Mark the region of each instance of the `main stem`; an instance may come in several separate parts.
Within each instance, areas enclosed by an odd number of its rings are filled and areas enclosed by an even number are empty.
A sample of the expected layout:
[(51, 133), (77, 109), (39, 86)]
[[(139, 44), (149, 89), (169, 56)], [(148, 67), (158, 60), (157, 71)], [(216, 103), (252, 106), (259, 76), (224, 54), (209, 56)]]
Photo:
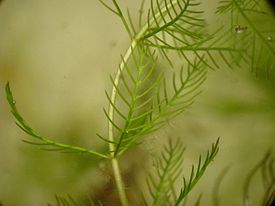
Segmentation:
[[(111, 98), (110, 96), (111, 104), (109, 105), (109, 109), (108, 113), (110, 120), (108, 126), (108, 134), (110, 142), (109, 145), (109, 150), (111, 155), (112, 155), (111, 159), (114, 176), (119, 196), (122, 206), (128, 206), (128, 200), (125, 191), (125, 186), (122, 178), (118, 160), (118, 158), (115, 154), (116, 146), (111, 142), (115, 141), (112, 121), (114, 120), (114, 107), (117, 95), (117, 89), (116, 89), (119, 85), (122, 73), (124, 71), (126, 64), (130, 58), (139, 41), (144, 35), (148, 29), (150, 22), (154, 20), (151, 16), (151, 20), (143, 26), (139, 33), (134, 37), (130, 46), (126, 52), (121, 63), (120, 64), (114, 80), (114, 85), (112, 89)], [(166, 9), (170, 9), (171, 5), (167, 7), (169, 8), (163, 8), (162, 13), (164, 13)], [(156, 18), (160, 18), (160, 13), (156, 13)], [(172, 4), (176, 4), (177, 0), (174, 0)], [(125, 25), (126, 21), (123, 21), (124, 25)]]
[[(114, 85), (112, 89), (111, 98), (110, 97), (112, 104), (110, 104), (108, 113), (109, 117), (112, 122), (114, 119), (114, 107), (117, 95), (117, 88), (120, 82), (121, 75), (126, 65), (125, 65), (128, 61), (137, 45), (140, 38), (146, 31), (148, 27), (146, 24), (137, 35), (126, 52), (121, 63), (120, 64), (114, 80)], [(128, 200), (125, 191), (125, 186), (122, 178), (120, 169), (117, 156), (116, 157), (114, 151), (116, 150), (116, 146), (112, 143), (110, 143), (109, 146), (110, 154), (112, 154), (112, 159), (111, 159), (114, 176), (119, 196), (122, 206), (128, 206)], [(109, 120), (108, 129), (108, 133), (110, 142), (114, 142), (114, 138), (113, 125)]]
[[(114, 157), (115, 145), (112, 143), (110, 143), (109, 146), (110, 153), (112, 154), (112, 159), (111, 159), (114, 176), (119, 195), (119, 196), (122, 206), (128, 206), (128, 200), (125, 191), (125, 187), (124, 183), (122, 179), (121, 173), (117, 157), (115, 155)], [(136, 41), (133, 41), (131, 45), (123, 58), (123, 60), (119, 66), (120, 67), (117, 72), (114, 81), (114, 85), (112, 89), (111, 98), (111, 102), (114, 104), (116, 100), (117, 92), (117, 86), (119, 85), (121, 74), (125, 67), (125, 63), (127, 62), (131, 55), (132, 51), (136, 46)], [(113, 126), (110, 120), (108, 126), (109, 140), (114, 143), (114, 137)], [(110, 103), (108, 115), (111, 120), (114, 120), (114, 107)]]

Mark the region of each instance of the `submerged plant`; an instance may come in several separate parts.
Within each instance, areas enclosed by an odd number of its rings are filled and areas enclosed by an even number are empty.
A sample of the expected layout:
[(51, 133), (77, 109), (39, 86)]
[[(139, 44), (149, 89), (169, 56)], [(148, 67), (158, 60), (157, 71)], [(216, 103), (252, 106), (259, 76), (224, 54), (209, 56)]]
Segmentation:
[(243, 204), (246, 206), (252, 205), (253, 199), (254, 198), (250, 196), (249, 191), (249, 190), (251, 186), (253, 177), (255, 177), (260, 170), (262, 181), (264, 189), (264, 194), (262, 199), (261, 200), (261, 205), (264, 206), (270, 206), (274, 205), (275, 201), (275, 165), (273, 157), (272, 159), (272, 155), (269, 151), (266, 155), (250, 172), (247, 177), (245, 182), (243, 196)]
[[(253, 1), (242, 1), (234, 0), (222, 1), (217, 13), (231, 12), (232, 16), (232, 28), (221, 27), (209, 34), (207, 23), (200, 8), (200, 3), (194, 0), (151, 0), (148, 4), (142, 0), (137, 21), (133, 20), (130, 11), (124, 12), (116, 0), (109, 1), (99, 0), (106, 8), (120, 19), (129, 36), (130, 42), (129, 47), (121, 58), (115, 77), (110, 77), (112, 88), (111, 92), (106, 92), (106, 96), (109, 103), (109, 108), (104, 110), (108, 123), (107, 135), (101, 134), (96, 134), (110, 148), (104, 153), (86, 148), (59, 142), (36, 132), (19, 113), (9, 83), (6, 86), (7, 99), (19, 127), (34, 139), (23, 141), (38, 146), (44, 150), (57, 151), (73, 153), (82, 153), (109, 160), (111, 163), (119, 197), (122, 205), (127, 206), (129, 203), (120, 169), (118, 158), (123, 155), (131, 148), (143, 142), (145, 138), (150, 138), (150, 134), (157, 130), (170, 120), (191, 106), (201, 91), (201, 86), (206, 79), (208, 69), (215, 69), (223, 67), (233, 68), (244, 64), (250, 64), (253, 71), (257, 70), (261, 66), (260, 61), (264, 62), (266, 73), (270, 73), (274, 64), (274, 43), (268, 39), (273, 37), (272, 31), (265, 37), (248, 17), (247, 12), (253, 12), (264, 14), (260, 7), (261, 2), (257, 0)], [(219, 149), (219, 139), (215, 142), (205, 157), (200, 156), (197, 166), (192, 166), (190, 175), (183, 178), (183, 185), (178, 192), (174, 186), (175, 182), (182, 177), (182, 165), (184, 148), (181, 142), (170, 140), (168, 145), (164, 149), (159, 158), (155, 163), (156, 174), (152, 173), (148, 175), (147, 182), (150, 196), (148, 201), (144, 196), (144, 205), (182, 205), (211, 162), (215, 157)], [(70, 197), (69, 200), (57, 197), (57, 205), (78, 205)], [(239, 21), (239, 15), (246, 23), (244, 27)], [(262, 59), (262, 50), (265, 50), (266, 58)], [(238, 37), (238, 33), (245, 33), (245, 36)], [(163, 65), (168, 69), (164, 70), (159, 65)], [(237, 44), (239, 37), (242, 41)], [(144, 12), (146, 6), (150, 7)], [(178, 59), (174, 60), (177, 54)], [(198, 200), (196, 205), (200, 205)]]
[(242, 34), (240, 37), (235, 36), (235, 44), (238, 44), (245, 48), (246, 52), (245, 54), (248, 59), (247, 63), (250, 65), (251, 71), (257, 74), (264, 74), (268, 77), (274, 75), (275, 44), (274, 46), (275, 31), (274, 27), (270, 27), (270, 25), (274, 24), (274, 15), (269, 13), (271, 12), (266, 10), (263, 6), (264, 1), (254, 0), (256, 1), (244, 0), (226, 0), (220, 2), (220, 6), (217, 10), (217, 13), (222, 14), (226, 14), (230, 16), (231, 26), (231, 30), (235, 29), (236, 33)]

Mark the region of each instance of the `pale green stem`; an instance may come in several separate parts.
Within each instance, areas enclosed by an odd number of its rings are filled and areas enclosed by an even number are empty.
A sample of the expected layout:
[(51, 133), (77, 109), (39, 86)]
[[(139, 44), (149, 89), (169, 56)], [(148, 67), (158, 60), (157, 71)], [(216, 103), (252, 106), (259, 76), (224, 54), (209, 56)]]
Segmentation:
[[(120, 199), (122, 206), (128, 206), (128, 201), (126, 196), (124, 183), (122, 179), (117, 157), (114, 156), (115, 146), (113, 143), (110, 143), (109, 146), (110, 153), (112, 154), (112, 166), (114, 174), (114, 176)], [(121, 63), (118, 70), (114, 80), (114, 84), (111, 95), (111, 102), (114, 104), (116, 100), (117, 91), (116, 89), (119, 84), (120, 80), (121, 73), (124, 69), (125, 68), (125, 64), (131, 56), (132, 50), (136, 45), (136, 41), (133, 41), (130, 48), (127, 51), (124, 57), (122, 58), (124, 59)], [(110, 120), (109, 123), (108, 129), (109, 133), (109, 140), (114, 143), (114, 139), (113, 126)], [(110, 103), (108, 115), (111, 120), (114, 120), (114, 107)]]
[[(112, 143), (110, 143), (109, 146), (110, 153), (112, 154), (112, 166), (115, 180), (119, 195), (122, 206), (128, 206), (128, 201), (126, 196), (124, 182), (123, 182), (117, 157), (115, 155), (114, 157), (115, 145)], [(114, 81), (114, 85), (112, 89), (111, 98), (110, 98), (112, 103), (115, 104), (117, 93), (117, 88), (120, 82), (121, 73), (122, 73), (125, 68), (125, 65), (129, 59), (131, 57), (132, 53), (137, 45), (137, 39), (145, 33), (147, 28), (145, 25), (138, 35), (136, 39), (132, 41), (131, 45), (128, 49), (126, 53), (123, 58), (123, 60), (119, 66), (120, 67), (117, 72)], [(110, 120), (109, 123), (108, 127), (109, 135), (109, 140), (114, 143), (114, 137), (113, 126)], [(108, 115), (111, 120), (114, 120), (114, 107), (110, 103)]]
[[(109, 121), (108, 128), (108, 134), (110, 142), (114, 142), (114, 134), (112, 121), (114, 120), (114, 109), (113, 105), (115, 105), (116, 98), (117, 94), (117, 89), (115, 89), (119, 86), (121, 75), (125, 68), (126, 64), (130, 58), (133, 52), (137, 45), (139, 40), (143, 37), (147, 30), (149, 26), (147, 22), (140, 31), (132, 41), (131, 45), (130, 46), (126, 52), (123, 58), (123, 60), (120, 64), (114, 80), (114, 86), (113, 86), (111, 95), (110, 99), (112, 103), (112, 104), (109, 105), (109, 109), (108, 114), (111, 121)], [(119, 196), (122, 206), (128, 206), (128, 200), (125, 191), (125, 186), (122, 178), (117, 156), (114, 155), (115, 147), (114, 143), (110, 143), (109, 146), (110, 153), (112, 156), (111, 158), (113, 171), (117, 189), (118, 189)], [(156, 16), (156, 18), (160, 16), (159, 12)], [(165, 9), (164, 7), (163, 11), (164, 13)]]

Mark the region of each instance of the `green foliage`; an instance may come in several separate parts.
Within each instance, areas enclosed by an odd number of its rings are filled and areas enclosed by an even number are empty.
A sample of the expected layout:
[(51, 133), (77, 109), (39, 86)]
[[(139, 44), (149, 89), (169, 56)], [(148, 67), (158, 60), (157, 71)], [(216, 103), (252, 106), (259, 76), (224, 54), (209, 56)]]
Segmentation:
[[(109, 138), (104, 137), (104, 135), (98, 135), (100, 138), (113, 145), (110, 149), (114, 156), (120, 155), (126, 151), (132, 146), (139, 142), (140, 137), (158, 129), (168, 120), (182, 112), (192, 104), (195, 98), (200, 92), (200, 87), (206, 78), (206, 67), (215, 68), (219, 66), (215, 60), (213, 52), (217, 52), (229, 66), (230, 64), (224, 56), (224, 52), (228, 53), (241, 52), (237, 49), (224, 46), (220, 38), (214, 38), (220, 31), (215, 32), (213, 35), (207, 35), (205, 20), (201, 17), (200, 4), (192, 0), (185, 1), (181, 0), (173, 1), (156, 1), (152, 0), (147, 15), (147, 21), (143, 24), (142, 12), (139, 18), (139, 32), (135, 26), (128, 10), (128, 21), (125, 17), (117, 2), (113, 1), (114, 8), (102, 1), (101, 2), (105, 7), (120, 17), (131, 38), (131, 45), (122, 59), (119, 70), (115, 77), (111, 77), (113, 88), (111, 94), (106, 94), (110, 105), (109, 112), (104, 110), (109, 122)], [(164, 75), (158, 75), (155, 79), (153, 74), (158, 73), (158, 56), (160, 55), (167, 62), (174, 71), (172, 73), (173, 79), (170, 81), (166, 77), (170, 70), (165, 71)], [(168, 51), (177, 51), (182, 62), (178, 69), (174, 66)], [(127, 112), (121, 108), (123, 104), (127, 107)], [(213, 66), (207, 62), (207, 59), (211, 59)], [(142, 0), (141, 9), (142, 11), (145, 3)], [(142, 77), (147, 74), (146, 78), (142, 79)], [(147, 82), (153, 82), (150, 86)], [(133, 65), (131, 69), (131, 62)]]
[[(166, 80), (163, 74), (157, 75), (157, 77), (153, 77), (157, 64), (156, 59), (153, 54), (146, 55), (146, 52), (139, 47), (137, 52), (132, 52), (132, 56), (135, 70), (131, 71), (128, 63), (125, 63), (125, 71), (120, 70), (121, 74), (121, 84), (117, 87), (114, 80), (111, 76), (111, 80), (118, 94), (118, 97), (116, 103), (112, 103), (110, 95), (106, 92), (109, 102), (114, 109), (115, 116), (112, 120), (110, 116), (105, 109), (104, 111), (106, 116), (116, 130), (116, 141), (111, 143), (115, 145), (114, 155), (119, 155), (137, 142), (142, 136), (158, 129), (168, 120), (184, 111), (187, 108), (193, 103), (195, 98), (200, 92), (198, 89), (205, 80), (206, 78), (206, 71), (201, 61), (195, 59), (194, 64), (188, 64), (186, 74), (184, 71), (184, 67), (181, 68), (178, 81), (174, 72), (172, 80), (173, 87), (173, 91), (169, 96)], [(108, 140), (100, 135), (99, 136), (103, 139), (108, 142)], [(127, 111), (123, 110), (127, 106)]]
[[(229, 52), (240, 51), (222, 45), (219, 38), (215, 39), (218, 32), (210, 36), (205, 34), (206, 26), (203, 18), (199, 16), (203, 13), (197, 8), (200, 4), (192, 0), (162, 1), (151, 1), (151, 7), (148, 11), (147, 19), (146, 23), (142, 26), (139, 32), (132, 32), (136, 31), (131, 18), (127, 21), (118, 3), (114, 0), (112, 0), (114, 8), (102, 1), (101, 2), (105, 7), (117, 15), (122, 21), (131, 38), (132, 42), (126, 54), (122, 57), (120, 66), (116, 76), (110, 78), (113, 85), (113, 89), (111, 94), (106, 93), (110, 106), (109, 111), (103, 110), (110, 124), (108, 138), (98, 134), (98, 137), (110, 144), (110, 155), (115, 157), (122, 154), (130, 148), (138, 143), (141, 137), (160, 128), (166, 121), (181, 113), (193, 103), (195, 98), (200, 92), (200, 87), (206, 78), (206, 67), (215, 68), (206, 61), (210, 58), (215, 67), (219, 67), (213, 56), (211, 51), (217, 51), (227, 64), (230, 65), (224, 56), (223, 52)], [(108, 158), (108, 155), (102, 154), (92, 150), (56, 142), (35, 132), (25, 121), (18, 112), (10, 90), (9, 84), (7, 84), (6, 90), (9, 103), (12, 109), (12, 112), (18, 121), (18, 126), (24, 131), (42, 142), (43, 143), (26, 141), (25, 142), (41, 146), (43, 149), (52, 150), (57, 150), (65, 152), (81, 152), (93, 154), (100, 157)], [(174, 69), (171, 81), (167, 80), (167, 71), (163, 74), (156, 76), (158, 64), (158, 54), (160, 54), (170, 65)], [(179, 70), (174, 67), (168, 53), (169, 50), (176, 50), (183, 61)], [(187, 54), (190, 50), (194, 54), (191, 56)], [(142, 16), (140, 16), (140, 26), (142, 23)], [(211, 45), (205, 47), (206, 43)], [(154, 51), (156, 47), (159, 52)], [(170, 82), (173, 85), (166, 85)], [(127, 109), (123, 109), (126, 105)]]
[(16, 125), (20, 128), (26, 133), (33, 137), (39, 141), (33, 142), (35, 141), (22, 140), (26, 143), (27, 143), (39, 146), (42, 150), (52, 151), (56, 151), (74, 153), (86, 153), (94, 155), (105, 158), (109, 158), (107, 156), (99, 153), (95, 151), (75, 146), (61, 143), (59, 143), (45, 136), (43, 136), (38, 133), (31, 128), (26, 122), (23, 118), (18, 111), (16, 106), (16, 102), (13, 97), (10, 87), (9, 83), (7, 83), (6, 88), (6, 93), (8, 102), (11, 108), (11, 111), (13, 115), (16, 119), (17, 120)]
[(222, 170), (222, 171), (216, 179), (214, 183), (213, 189), (212, 192), (212, 200), (213, 206), (219, 206), (220, 204), (220, 194), (219, 194), (221, 191), (221, 186), (222, 182), (229, 171), (230, 167), (228, 165), (227, 167)]
[[(200, 155), (197, 166), (192, 165), (191, 172), (190, 176), (188, 178), (184, 177), (183, 180), (183, 186), (181, 189), (179, 194), (177, 194), (175, 186), (176, 181), (178, 180), (182, 173), (182, 165), (184, 154), (185, 149), (179, 139), (174, 145), (170, 139), (168, 146), (165, 146), (161, 154), (159, 159), (156, 160), (154, 164), (155, 168), (155, 174), (151, 174), (148, 176), (147, 183), (149, 191), (153, 201), (150, 205), (154, 206), (167, 205), (172, 205), (176, 206), (181, 205), (191, 191), (198, 182), (205, 172), (207, 167), (213, 160), (217, 154), (219, 149), (219, 138), (214, 145), (213, 143), (211, 150), (207, 152), (206, 156), (203, 161)], [(199, 197), (195, 205), (200, 205), (200, 199)], [(149, 205), (145, 199), (145, 205)]]
[[(161, 153), (160, 158), (155, 161), (154, 164), (155, 173), (148, 175), (147, 181), (147, 185), (151, 196), (153, 201), (151, 205), (164, 205), (170, 203), (172, 198), (176, 199), (176, 192), (174, 186), (175, 183), (181, 174), (182, 172), (182, 165), (184, 154), (185, 149), (179, 139), (176, 143), (172, 143), (171, 138), (167, 147), (166, 145)], [(147, 206), (149, 204), (144, 200)]]
[(101, 203), (97, 203), (97, 204), (92, 201), (93, 200), (87, 199), (86, 200), (82, 202), (78, 202), (73, 198), (69, 195), (65, 198), (66, 197), (56, 196), (55, 197), (56, 203), (54, 204), (48, 204), (48, 206), (102, 206), (102, 204)]
[(147, 30), (142, 38), (140, 38), (143, 44), (149, 47), (157, 48), (162, 57), (163, 57), (173, 66), (172, 61), (169, 56), (169, 51), (176, 51), (180, 57), (190, 63), (190, 54), (201, 60), (206, 66), (212, 69), (220, 68), (218, 61), (216, 60), (216, 56), (219, 56), (227, 66), (232, 67), (230, 60), (234, 58), (236, 54), (240, 56), (240, 52), (244, 51), (240, 48), (233, 47), (231, 42), (232, 36), (225, 32), (223, 28), (218, 29), (217, 31), (209, 35), (207, 32), (207, 25), (203, 16), (203, 12), (200, 8), (200, 3), (193, 0), (171, 1), (167, 2), (167, 0), (163, 1), (156, 1), (156, 6), (154, 6), (154, 1), (151, 0), (151, 7), (148, 12), (148, 18), (146, 26)]
[(208, 166), (213, 160), (217, 154), (219, 149), (219, 138), (214, 145), (213, 143), (211, 150), (207, 152), (207, 154), (203, 162), (201, 156), (199, 157), (199, 161), (197, 166), (196, 169), (194, 165), (193, 164), (191, 171), (191, 173), (188, 179), (186, 178), (184, 178), (184, 185), (180, 192), (180, 195), (179, 195), (175, 204), (175, 206), (178, 206), (187, 196), (197, 183), (201, 177), (202, 177)]
[(243, 196), (243, 206), (247, 206), (251, 205), (253, 201), (253, 197), (251, 197), (249, 193), (249, 189), (251, 188), (252, 180), (257, 174), (258, 173), (260, 173), (262, 178), (262, 182), (264, 187), (264, 194), (262, 200), (262, 204), (260, 205), (266, 206), (270, 206), (274, 205), (275, 199), (275, 165), (274, 158), (272, 158), (272, 153), (268, 152), (265, 156), (250, 172), (247, 177), (244, 185)]
[(125, 71), (120, 70), (121, 74), (121, 85), (116, 85), (114, 78), (110, 77), (111, 81), (116, 89), (118, 95), (117, 102), (113, 103), (109, 94), (106, 91), (107, 98), (114, 109), (115, 115), (113, 120), (105, 109), (104, 112), (108, 119), (116, 130), (116, 142), (112, 142), (115, 146), (114, 154), (116, 155), (121, 153), (135, 143), (135, 140), (143, 134), (148, 133), (153, 126), (152, 120), (152, 116), (155, 110), (155, 106), (153, 105), (156, 94), (157, 88), (162, 78), (162, 74), (155, 78), (151, 78), (154, 74), (156, 66), (156, 61), (154, 56), (147, 53), (141, 48), (136, 49), (138, 50), (132, 52), (132, 59), (134, 69), (131, 70), (129, 64), (125, 62)]
[(234, 41), (236, 46), (241, 47), (246, 51), (245, 54), (247, 57), (247, 63), (250, 67), (252, 72), (257, 75), (264, 74), (268, 77), (270, 77), (272, 73), (274, 68), (275, 50), (275, 45), (274, 41), (275, 37), (275, 28), (270, 26), (274, 24), (274, 17), (270, 10), (268, 10), (265, 4), (265, 1), (259, 0), (226, 0), (220, 2), (220, 5), (217, 10), (217, 13), (222, 14), (229, 14), (231, 21), (231, 25), (230, 29), (232, 34), (232, 32), (236, 33)]
[[(88, 149), (58, 142), (40, 134), (33, 130), (18, 111), (9, 83), (6, 86), (7, 99), (13, 115), (17, 121), (17, 125), (26, 133), (33, 137), (34, 141), (24, 140), (24, 142), (39, 146), (43, 150), (78, 153), (84, 153), (111, 160), (120, 200), (123, 206), (127, 206), (128, 204), (118, 162), (118, 158), (132, 147), (142, 143), (144, 137), (162, 127), (167, 122), (183, 112), (193, 104), (196, 98), (201, 92), (201, 86), (206, 79), (208, 68), (215, 69), (226, 66), (232, 69), (245, 63), (250, 65), (253, 72), (258, 73), (259, 68), (269, 74), (274, 66), (274, 31), (263, 28), (271, 24), (266, 23), (261, 27), (259, 22), (253, 19), (259, 16), (260, 20), (271, 21), (272, 17), (264, 11), (260, 0), (227, 0), (221, 1), (217, 13), (222, 14), (231, 14), (231, 28), (221, 27), (209, 35), (207, 24), (199, 3), (194, 0), (150, 0), (147, 14), (143, 12), (146, 2), (142, 0), (138, 20), (138, 26), (136, 26), (129, 10), (125, 13), (116, 0), (109, 1), (99, 0), (103, 6), (120, 18), (130, 38), (130, 44), (128, 50), (121, 57), (121, 62), (115, 76), (110, 77), (112, 88), (111, 92), (106, 92), (109, 108), (103, 110), (109, 122), (107, 135), (97, 134), (109, 147), (109, 151), (104, 154)], [(179, 192), (175, 187), (176, 182), (182, 174), (182, 163), (184, 155), (184, 148), (180, 140), (173, 144), (171, 140), (155, 163), (156, 175), (150, 174), (147, 179), (147, 183), (152, 200), (150, 204), (144, 199), (144, 205), (182, 205), (188, 195), (196, 185), (219, 150), (219, 140), (217, 140), (204, 158), (200, 156), (197, 166), (192, 165), (190, 177), (183, 177), (183, 185)], [(274, 169), (265, 171), (267, 185), (273, 185), (266, 190), (265, 205), (273, 201), (274, 185)], [(70, 197), (66, 198), (56, 197), (56, 206), (62, 206), (79, 205)], [(160, 63), (169, 68), (164, 71), (160, 69)], [(200, 205), (201, 197), (200, 195), (195, 205)], [(175, 53), (178, 57), (179, 62), (175, 63)], [(245, 195), (245, 206), (247, 200), (247, 188)], [(249, 179), (245, 187), (249, 188)], [(214, 205), (219, 205), (217, 200)]]
[(52, 205), (53, 204), (48, 204), (48, 206), (78, 206), (79, 204), (70, 196), (67, 198), (62, 197), (58, 196), (56, 196), (55, 199), (56, 200), (56, 204)]

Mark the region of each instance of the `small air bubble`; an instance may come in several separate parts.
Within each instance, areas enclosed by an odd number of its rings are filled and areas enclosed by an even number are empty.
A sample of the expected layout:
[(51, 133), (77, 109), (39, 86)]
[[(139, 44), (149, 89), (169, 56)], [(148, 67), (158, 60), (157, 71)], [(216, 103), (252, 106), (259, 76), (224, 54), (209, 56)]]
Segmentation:
[(268, 36), (267, 39), (268, 41), (272, 41), (272, 37), (270, 36)]
[(12, 103), (15, 104), (16, 104), (16, 101), (14, 99)]
[(238, 34), (240, 34), (246, 31), (247, 29), (247, 27), (245, 26), (243, 27), (239, 25), (237, 25), (234, 30), (236, 30), (234, 31)]

